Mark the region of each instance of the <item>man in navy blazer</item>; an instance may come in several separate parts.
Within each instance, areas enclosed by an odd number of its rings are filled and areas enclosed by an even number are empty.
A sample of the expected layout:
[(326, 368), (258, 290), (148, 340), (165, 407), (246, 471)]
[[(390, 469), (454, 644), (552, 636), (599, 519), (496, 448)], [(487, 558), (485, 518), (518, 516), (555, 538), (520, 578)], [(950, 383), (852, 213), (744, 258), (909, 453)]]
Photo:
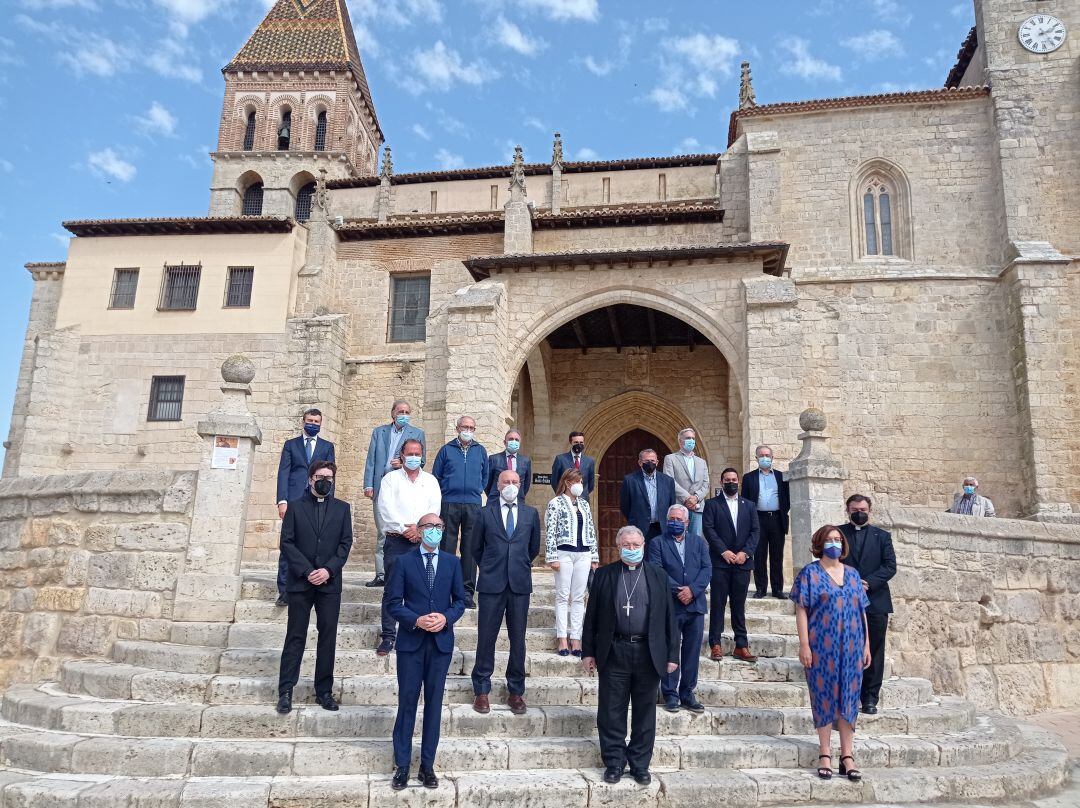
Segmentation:
[[(298, 499), (307, 490), (310, 465), (316, 461), (335, 462), (334, 444), (326, 439), (317, 437), (324, 417), (319, 409), (312, 408), (305, 411), (302, 420), (303, 434), (286, 441), (282, 449), (277, 477), (277, 502), (279, 518), (283, 521), (290, 501)], [(287, 562), (285, 556), (279, 552), (277, 580), (278, 596), (276, 606), (283, 607), (288, 605), (286, 594)]]
[(530, 488), (532, 475), (530, 458), (520, 454), (521, 442), (521, 433), (515, 429), (511, 429), (504, 436), (505, 451), (489, 455), (488, 462), (488, 479), (486, 490), (489, 501), (498, 494), (498, 483), (500, 472), (508, 470), (515, 471), (520, 477), (520, 498), (524, 501)]
[(520, 479), (516, 472), (507, 470), (501, 473), (497, 482), (497, 496), (490, 497), (479, 518), (473, 538), (474, 555), (479, 571), (476, 590), (478, 596), (478, 638), (474, 665), (471, 675), (474, 691), (474, 710), (484, 715), (490, 711), (491, 676), (494, 670), (496, 641), (505, 616), (510, 649), (506, 672), (509, 708), (513, 714), (520, 715), (528, 711), (524, 700), (525, 682), (526, 630), (532, 585), (532, 562), (540, 550), (540, 518), (536, 509), (520, 501)]
[(385, 582), (384, 548), (385, 532), (378, 509), (378, 497), (383, 476), (391, 471), (402, 467), (400, 456), (402, 448), (407, 440), (418, 440), (421, 445), (421, 468), (426, 460), (426, 444), (424, 430), (410, 424), (412, 413), (411, 405), (407, 400), (399, 399), (393, 403), (391, 411), (391, 423), (377, 426), (372, 432), (364, 467), (364, 495), (373, 502), (374, 520), (376, 530), (375, 549), (375, 577), (364, 585), (368, 587), (382, 587)]
[(559, 455), (553, 461), (551, 477), (551, 486), (553, 491), (557, 491), (559, 482), (564, 472), (571, 467), (580, 471), (584, 488), (584, 497), (590, 497), (595, 485), (595, 459), (584, 454), (585, 446), (585, 439), (583, 433), (576, 431), (569, 433), (570, 451)]
[(391, 785), (395, 791), (408, 786), (413, 734), (419, 697), (423, 688), (425, 702), (423, 714), (419, 779), (425, 787), (435, 788), (439, 785), (433, 767), (440, 736), (440, 727), (445, 684), (455, 645), (453, 626), (464, 614), (466, 595), (460, 562), (456, 556), (439, 550), (444, 528), (441, 516), (433, 513), (421, 516), (417, 526), (421, 533), (421, 544), (415, 551), (403, 555), (393, 566), (384, 591), (391, 614), (399, 624), (396, 648), (396, 669), (398, 685), (398, 708), (393, 734), (395, 770)]
[(739, 496), (739, 472), (729, 466), (721, 475), (723, 494), (707, 500), (703, 517), (703, 532), (710, 549), (712, 565), (710, 624), (709, 632), (710, 656), (714, 661), (722, 658), (721, 639), (726, 605), (730, 603), (732, 627), (735, 641), (734, 658), (753, 663), (758, 659), (750, 652), (745, 620), (745, 606), (760, 530), (755, 503)]
[(662, 567), (667, 574), (672, 597), (677, 632), (681, 640), (681, 658), (679, 668), (662, 679), (661, 686), (665, 702), (664, 708), (669, 712), (678, 712), (680, 707), (694, 713), (704, 713), (704, 707), (695, 697), (706, 609), (705, 592), (711, 581), (712, 568), (708, 545), (703, 537), (689, 533), (690, 516), (687, 508), (679, 503), (668, 507), (664, 532), (648, 545), (647, 558), (650, 563)]
[(625, 476), (620, 491), (620, 510), (628, 522), (638, 528), (648, 542), (661, 533), (668, 509), (676, 502), (676, 492), (674, 478), (658, 470), (658, 455), (654, 449), (643, 449), (638, 456), (639, 470)]

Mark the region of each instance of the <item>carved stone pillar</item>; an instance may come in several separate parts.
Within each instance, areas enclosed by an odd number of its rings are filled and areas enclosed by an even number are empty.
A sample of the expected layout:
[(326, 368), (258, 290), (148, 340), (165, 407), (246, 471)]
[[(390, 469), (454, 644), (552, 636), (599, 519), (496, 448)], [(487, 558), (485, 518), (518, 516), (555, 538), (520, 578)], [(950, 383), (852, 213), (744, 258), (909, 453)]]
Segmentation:
[(810, 539), (816, 529), (829, 523), (838, 525), (844, 523), (844, 506), (843, 483), (846, 473), (840, 461), (832, 455), (825, 430), (827, 425), (825, 414), (820, 409), (810, 408), (801, 412), (800, 419), (802, 448), (800, 454), (790, 463), (788, 475), (791, 503), (790, 516), (793, 568), (795, 575), (813, 559), (810, 553)]

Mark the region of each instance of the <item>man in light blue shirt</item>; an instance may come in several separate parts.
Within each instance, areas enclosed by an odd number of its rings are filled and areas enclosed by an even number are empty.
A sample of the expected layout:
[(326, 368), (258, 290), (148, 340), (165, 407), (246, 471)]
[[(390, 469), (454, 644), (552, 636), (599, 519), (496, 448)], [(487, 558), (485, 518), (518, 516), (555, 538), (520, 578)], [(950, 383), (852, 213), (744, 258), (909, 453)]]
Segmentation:
[(790, 503), (787, 483), (782, 472), (773, 468), (773, 456), (771, 448), (765, 444), (754, 449), (757, 468), (746, 473), (743, 478), (743, 497), (755, 503), (760, 527), (760, 537), (755, 558), (754, 576), (755, 584), (755, 598), (764, 598), (770, 585), (774, 597), (783, 598), (784, 574), (784, 549)]

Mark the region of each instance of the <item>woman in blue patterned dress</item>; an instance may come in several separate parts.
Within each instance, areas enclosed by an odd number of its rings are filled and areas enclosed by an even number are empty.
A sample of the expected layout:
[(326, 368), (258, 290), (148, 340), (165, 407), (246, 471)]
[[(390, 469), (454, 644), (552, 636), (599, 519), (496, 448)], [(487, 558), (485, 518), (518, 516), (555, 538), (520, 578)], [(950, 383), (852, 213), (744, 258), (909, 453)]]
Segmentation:
[(854, 725), (858, 712), (863, 671), (871, 662), (865, 615), (868, 600), (858, 572), (840, 561), (848, 554), (847, 542), (840, 530), (832, 525), (825, 525), (813, 534), (811, 552), (817, 560), (805, 566), (795, 580), (790, 595), (797, 607), (797, 626), (800, 643), (799, 659), (805, 668), (814, 723), (819, 739), (819, 760), (828, 759), (830, 765), (818, 767), (818, 776), (826, 780), (832, 778), (831, 736), (834, 723), (840, 734), (840, 774), (854, 781), (861, 780), (861, 774), (855, 767), (853, 752)]

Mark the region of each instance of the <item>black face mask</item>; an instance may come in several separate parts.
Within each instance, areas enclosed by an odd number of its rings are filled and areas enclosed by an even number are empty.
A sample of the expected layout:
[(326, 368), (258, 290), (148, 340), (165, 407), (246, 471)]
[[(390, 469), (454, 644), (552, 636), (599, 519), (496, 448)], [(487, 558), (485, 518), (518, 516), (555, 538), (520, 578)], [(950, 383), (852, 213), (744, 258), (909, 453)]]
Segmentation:
[(571, 451), (575, 454), (579, 454), (583, 453), (584, 449), (584, 443), (576, 443), (571, 445)]
[(649, 474), (650, 475), (654, 473), (657, 467), (657, 463), (652, 461), (645, 461), (641, 467), (645, 474)]
[(316, 495), (320, 497), (327, 497), (330, 493), (333, 487), (333, 482), (331, 479), (323, 478), (317, 478), (313, 485), (313, 490)]
[(723, 484), (723, 489), (726, 495), (733, 496), (737, 494), (739, 489), (739, 484), (734, 482), (727, 482)]
[(868, 513), (861, 511), (857, 511), (850, 514), (850, 521), (857, 526), (862, 526), (868, 523), (869, 517)]

